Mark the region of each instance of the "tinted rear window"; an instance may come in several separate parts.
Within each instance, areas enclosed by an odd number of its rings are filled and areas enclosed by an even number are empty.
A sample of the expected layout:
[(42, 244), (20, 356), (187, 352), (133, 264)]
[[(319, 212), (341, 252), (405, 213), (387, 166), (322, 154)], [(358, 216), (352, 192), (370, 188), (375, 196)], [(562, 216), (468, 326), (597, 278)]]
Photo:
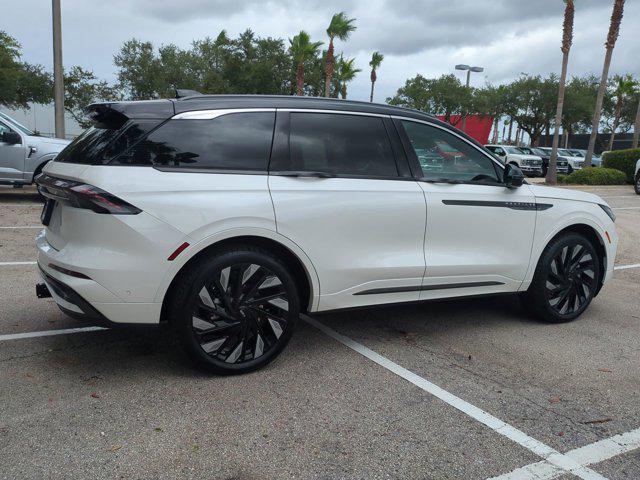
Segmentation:
[(241, 112), (228, 114), (212, 119), (177, 119), (169, 121), (150, 133), (146, 138), (115, 160), (118, 164), (141, 165), (151, 165), (178, 168), (266, 171), (271, 148), (275, 116), (275, 112)]
[(294, 170), (325, 172), (340, 175), (359, 176), (396, 177), (398, 173), (390, 142), (382, 118), (356, 115), (315, 113), (292, 113), (290, 132), (290, 161)]
[(119, 129), (92, 127), (84, 132), (58, 154), (55, 160), (59, 162), (96, 165), (107, 164), (114, 158), (129, 148), (156, 125), (158, 121), (129, 121)]

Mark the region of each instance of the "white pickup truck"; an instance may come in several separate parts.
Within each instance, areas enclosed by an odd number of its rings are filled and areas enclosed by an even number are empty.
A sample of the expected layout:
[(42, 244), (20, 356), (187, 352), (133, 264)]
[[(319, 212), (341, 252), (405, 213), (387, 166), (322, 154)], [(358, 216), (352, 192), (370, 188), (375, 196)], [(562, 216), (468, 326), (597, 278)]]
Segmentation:
[(636, 194), (640, 195), (640, 159), (636, 162), (635, 171), (635, 177), (634, 186)]
[(34, 177), (38, 175), (46, 163), (52, 159), (71, 142), (68, 140), (39, 136), (7, 115), (0, 112), (0, 185), (12, 185), (18, 188), (32, 183)]
[(518, 166), (525, 174), (533, 176), (543, 176), (543, 161), (541, 157), (536, 155), (530, 155), (521, 150), (517, 147), (509, 145), (504, 145), (490, 144), (484, 146), (501, 159), (504, 164), (512, 164)]

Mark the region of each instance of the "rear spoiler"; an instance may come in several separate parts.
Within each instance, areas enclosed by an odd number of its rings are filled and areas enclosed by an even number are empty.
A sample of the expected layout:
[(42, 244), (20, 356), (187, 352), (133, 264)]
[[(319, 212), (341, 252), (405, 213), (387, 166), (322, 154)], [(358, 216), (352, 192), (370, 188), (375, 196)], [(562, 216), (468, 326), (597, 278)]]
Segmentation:
[(100, 126), (104, 128), (120, 128), (128, 119), (153, 119), (164, 120), (174, 116), (174, 108), (173, 101), (169, 100), (150, 100), (148, 101), (114, 102), (104, 102), (91, 104), (85, 108), (85, 113), (96, 126)]

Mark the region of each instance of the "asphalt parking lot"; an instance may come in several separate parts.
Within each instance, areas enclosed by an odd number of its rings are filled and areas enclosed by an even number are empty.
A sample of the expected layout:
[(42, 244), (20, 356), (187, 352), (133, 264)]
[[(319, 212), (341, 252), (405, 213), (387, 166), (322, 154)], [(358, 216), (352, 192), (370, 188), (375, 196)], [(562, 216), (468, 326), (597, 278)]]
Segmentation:
[(64, 316), (50, 299), (35, 298), (36, 271), (33, 238), (38, 231), (40, 209), (33, 189), (0, 191), (0, 478), (189, 478), (200, 479), (321, 478), (486, 479), (496, 477), (518, 479), (636, 479), (640, 476), (640, 200), (630, 186), (584, 188), (602, 196), (615, 210), (620, 241), (616, 273), (581, 319), (565, 325), (543, 325), (528, 318), (513, 297), (496, 297), (354, 311), (304, 318), (287, 350), (264, 370), (240, 377), (216, 377), (193, 371), (165, 332), (130, 330), (61, 331), (84, 326)]

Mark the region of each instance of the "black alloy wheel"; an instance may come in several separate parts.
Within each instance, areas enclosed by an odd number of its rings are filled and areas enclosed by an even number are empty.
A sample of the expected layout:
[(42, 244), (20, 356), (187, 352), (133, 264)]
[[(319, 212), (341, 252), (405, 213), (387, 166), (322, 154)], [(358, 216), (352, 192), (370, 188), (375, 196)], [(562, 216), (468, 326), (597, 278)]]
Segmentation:
[(532, 281), (526, 293), (520, 295), (523, 306), (543, 321), (558, 323), (570, 321), (581, 315), (587, 308), (597, 292), (599, 288), (601, 264), (597, 251), (589, 239), (579, 233), (566, 233), (556, 238), (549, 243), (541, 255)]
[(596, 274), (595, 259), (591, 252), (581, 243), (572, 243), (565, 246), (557, 252), (551, 261), (545, 285), (549, 304), (559, 315), (570, 315), (582, 309), (590, 300), (596, 288)]
[(265, 252), (246, 247), (246, 251), (231, 251), (210, 259), (194, 276), (190, 290), (184, 301), (179, 323), (183, 345), (193, 360), (202, 367), (219, 374), (231, 374), (244, 373), (261, 367), (276, 357), (288, 342), (299, 314), (299, 300), (294, 280), (280, 262)]
[(634, 185), (635, 193), (639, 195), (640, 195), (640, 172), (636, 177)]

